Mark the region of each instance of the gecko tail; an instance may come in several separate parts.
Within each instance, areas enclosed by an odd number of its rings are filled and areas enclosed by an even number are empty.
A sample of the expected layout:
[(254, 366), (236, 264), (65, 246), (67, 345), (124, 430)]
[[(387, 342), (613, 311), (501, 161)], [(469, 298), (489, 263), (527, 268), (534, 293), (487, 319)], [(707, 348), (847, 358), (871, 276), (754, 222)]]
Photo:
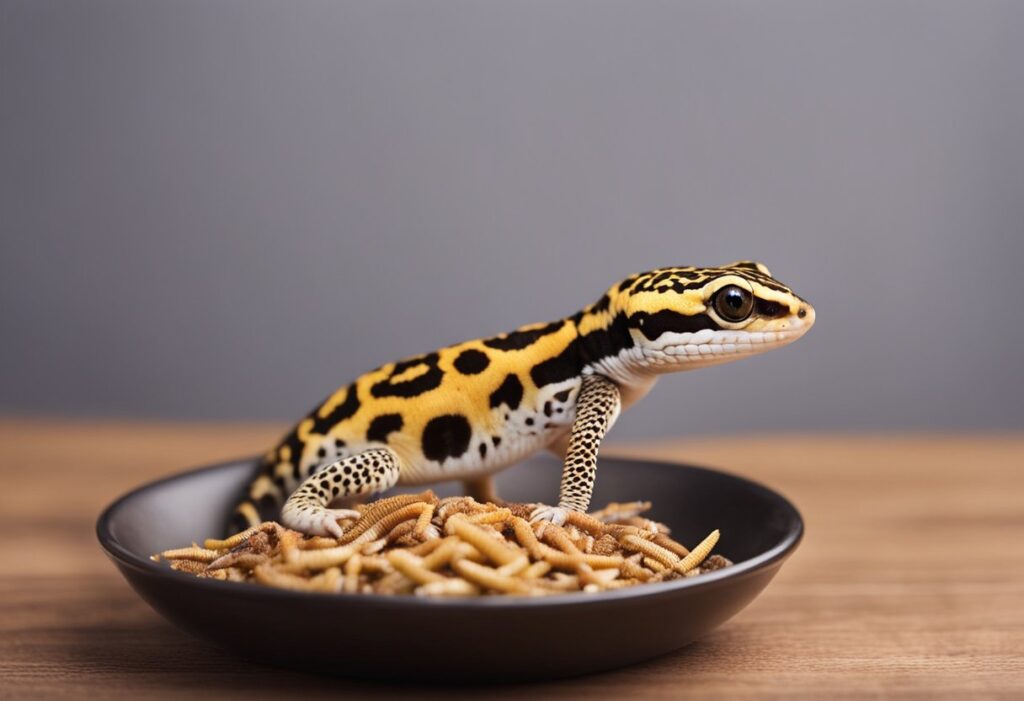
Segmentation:
[(269, 520), (277, 520), (284, 500), (280, 490), (270, 479), (271, 466), (265, 458), (259, 462), (258, 467), (251, 481), (246, 484), (244, 491), (240, 494), (241, 500), (229, 515), (226, 526), (227, 535), (240, 532)]
[(259, 510), (253, 502), (249, 500), (245, 500), (238, 504), (232, 512), (227, 525), (227, 531), (228, 535), (232, 535), (258, 525), (263, 521), (261, 516)]

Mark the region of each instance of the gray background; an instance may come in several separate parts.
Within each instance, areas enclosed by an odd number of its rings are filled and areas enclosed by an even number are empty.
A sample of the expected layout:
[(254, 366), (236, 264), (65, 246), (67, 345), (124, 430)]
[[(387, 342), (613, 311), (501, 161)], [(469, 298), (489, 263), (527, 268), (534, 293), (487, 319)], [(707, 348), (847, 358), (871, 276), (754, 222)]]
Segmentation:
[(759, 258), (818, 308), (818, 326), (794, 347), (740, 363), (669, 377), (618, 424), (617, 436), (814, 428), (1021, 427), (1023, 422), (1021, 279), (1024, 222), (1024, 2), (360, 2), (1, 2), (0, 10), (0, 412), (145, 417), (294, 419), (336, 386), (383, 361), (574, 312), (629, 272), (669, 264), (719, 264), (738, 258)]

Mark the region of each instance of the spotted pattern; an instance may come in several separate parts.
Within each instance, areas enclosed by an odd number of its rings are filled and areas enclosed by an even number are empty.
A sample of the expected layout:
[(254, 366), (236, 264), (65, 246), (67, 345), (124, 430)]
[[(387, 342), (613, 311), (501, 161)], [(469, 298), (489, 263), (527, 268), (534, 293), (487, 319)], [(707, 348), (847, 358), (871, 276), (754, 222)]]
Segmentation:
[(371, 394), (375, 397), (402, 397), (409, 398), (421, 395), (438, 387), (443, 379), (443, 372), (439, 366), (439, 354), (436, 352), (396, 363), (388, 377), (372, 385)]
[(601, 441), (616, 419), (621, 407), (620, 391), (615, 383), (599, 375), (586, 375), (583, 379), (577, 403), (577, 412), (564, 464), (559, 497), (559, 507), (575, 511), (586, 511), (589, 505), (596, 476), (598, 451)]
[(475, 349), (468, 349), (461, 352), (456, 358), (453, 364), (456, 370), (465, 375), (476, 375), (485, 371), (490, 363), (488, 356), (482, 351)]
[(449, 414), (433, 418), (427, 423), (422, 436), (422, 453), (429, 460), (441, 462), (450, 457), (457, 458), (463, 455), (468, 449), (472, 432), (468, 419), (462, 414)]
[(774, 279), (762, 264), (751, 261), (739, 261), (719, 268), (676, 267), (659, 269), (634, 275), (620, 283), (618, 291), (641, 292), (645, 291), (682, 293), (688, 290), (699, 289), (715, 278), (725, 273), (733, 272), (773, 290), (792, 294), (791, 290)]
[(373, 442), (386, 442), (388, 437), (391, 433), (402, 429), (404, 422), (400, 414), (392, 413), (380, 415), (373, 419), (367, 431), (367, 440)]
[(281, 521), (287, 527), (307, 533), (321, 535), (333, 535), (328, 522), (337, 518), (327, 507), (334, 500), (355, 495), (366, 495), (385, 491), (397, 483), (400, 476), (400, 459), (390, 448), (374, 448), (330, 464), (308, 477), (288, 499), (281, 510)]
[(510, 373), (505, 378), (500, 386), (493, 392), (489, 395), (489, 403), (491, 408), (497, 408), (504, 405), (513, 410), (518, 408), (523, 397), (524, 389), (521, 381), (516, 374)]

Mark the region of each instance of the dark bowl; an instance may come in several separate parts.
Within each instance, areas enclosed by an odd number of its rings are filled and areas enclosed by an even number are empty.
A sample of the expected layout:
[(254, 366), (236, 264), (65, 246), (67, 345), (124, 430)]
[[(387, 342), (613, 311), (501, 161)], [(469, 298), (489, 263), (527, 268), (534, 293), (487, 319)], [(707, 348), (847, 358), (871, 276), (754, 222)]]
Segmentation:
[[(603, 458), (592, 504), (647, 499), (654, 502), (650, 517), (668, 524), (679, 541), (694, 545), (716, 527), (722, 532), (716, 551), (735, 561), (736, 565), (696, 577), (593, 594), (577, 593), (538, 598), (492, 596), (475, 599), (435, 599), (406, 596), (299, 593), (246, 584), (194, 578), (149, 559), (150, 554), (222, 534), (224, 519), (255, 467), (250, 459), (196, 470), (143, 486), (117, 500), (100, 516), (97, 527), (99, 542), (134, 589), (158, 612), (187, 631), (261, 662), (338, 674), (381, 679), (432, 679), (450, 682), (509, 682), (577, 675), (619, 667), (664, 654), (696, 640), (735, 615), (762, 591), (797, 545), (803, 533), (803, 521), (794, 506), (781, 495), (746, 479), (716, 471), (683, 465)], [(513, 501), (551, 501), (558, 492), (560, 464), (553, 459), (538, 458), (503, 472), (498, 479), (499, 494)], [(456, 484), (442, 484), (434, 490), (440, 495), (459, 494)]]

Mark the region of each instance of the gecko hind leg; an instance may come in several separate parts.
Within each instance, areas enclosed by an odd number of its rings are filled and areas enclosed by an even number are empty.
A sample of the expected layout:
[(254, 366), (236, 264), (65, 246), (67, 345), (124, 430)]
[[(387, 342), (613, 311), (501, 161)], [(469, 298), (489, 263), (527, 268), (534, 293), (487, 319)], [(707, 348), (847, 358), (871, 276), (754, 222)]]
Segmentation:
[(495, 487), (494, 479), (492, 475), (484, 475), (486, 476), (476, 478), (463, 480), (464, 494), (470, 497), (481, 503), (490, 502), (500, 506), (506, 503), (497, 494)]
[(346, 497), (383, 492), (396, 484), (400, 474), (400, 459), (389, 447), (369, 449), (338, 461), (328, 464), (306, 478), (285, 503), (281, 511), (281, 523), (287, 527), (307, 534), (340, 537), (343, 531), (336, 520), (356, 516), (358, 512), (347, 509), (331, 509), (327, 507), (334, 501)]

